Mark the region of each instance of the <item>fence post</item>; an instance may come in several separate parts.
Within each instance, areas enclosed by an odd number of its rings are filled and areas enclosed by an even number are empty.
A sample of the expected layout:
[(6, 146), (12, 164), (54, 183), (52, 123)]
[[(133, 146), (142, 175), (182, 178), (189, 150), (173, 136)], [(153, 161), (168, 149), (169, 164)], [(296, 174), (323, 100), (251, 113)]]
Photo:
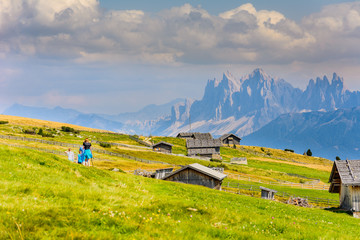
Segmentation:
[(227, 187), (229, 187), (229, 181), (227, 184)]

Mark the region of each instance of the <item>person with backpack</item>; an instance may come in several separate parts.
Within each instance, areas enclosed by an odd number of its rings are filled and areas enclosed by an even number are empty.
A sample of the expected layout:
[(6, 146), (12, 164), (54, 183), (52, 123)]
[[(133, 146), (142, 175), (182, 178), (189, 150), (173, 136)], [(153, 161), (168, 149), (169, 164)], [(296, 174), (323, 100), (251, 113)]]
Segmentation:
[(86, 138), (84, 142), (83, 141), (83, 146), (85, 150), (84, 152), (84, 156), (83, 157), (85, 161), (84, 164), (86, 166), (90, 166), (90, 162), (89, 160), (93, 158), (91, 150), (91, 144), (87, 138)]

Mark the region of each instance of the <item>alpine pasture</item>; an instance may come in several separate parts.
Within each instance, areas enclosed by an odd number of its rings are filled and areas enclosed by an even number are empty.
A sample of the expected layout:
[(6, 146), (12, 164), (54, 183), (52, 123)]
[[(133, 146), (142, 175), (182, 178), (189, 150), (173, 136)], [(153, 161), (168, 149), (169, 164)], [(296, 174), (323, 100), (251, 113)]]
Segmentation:
[[(198, 239), (359, 239), (360, 220), (336, 208), (337, 194), (328, 193), (327, 188), (332, 162), (325, 159), (305, 156), (281, 150), (243, 146), (221, 148), (222, 162), (201, 160), (180, 155), (186, 153), (185, 140), (167, 137), (151, 137), (143, 140), (155, 143), (165, 141), (174, 145), (174, 155), (157, 153), (135, 141), (135, 137), (75, 126), (68, 126), (80, 131), (72, 132), (61, 131), (61, 126), (69, 125), (1, 115), (0, 119), (9, 123), (0, 124), (0, 135), (13, 137), (0, 139), (0, 239)], [(205, 187), (165, 181), (133, 175), (133, 171), (140, 168), (149, 171), (161, 168), (173, 167), (177, 169), (184, 164), (199, 163), (206, 166), (223, 167), (228, 176), (223, 183), (223, 191), (213, 190)], [(92, 167), (86, 167), (69, 161), (63, 153), (67, 149), (66, 144), (81, 145), (85, 137), (93, 141), (95, 159)], [(259, 198), (259, 192), (248, 190), (241, 186), (248, 186), (252, 190), (261, 185), (294, 196), (306, 196), (310, 199), (329, 199), (328, 203), (309, 200), (313, 208), (304, 208), (283, 203), (288, 198), (281, 194), (272, 201)], [(246, 157), (249, 165), (233, 165), (228, 162), (234, 157)], [(121, 144), (106, 148), (99, 146), (95, 141)], [(49, 138), (38, 135), (40, 128), (49, 134)], [(25, 133), (26, 129), (34, 131), (34, 135)], [(42, 138), (43, 142), (30, 140)], [(78, 148), (72, 148), (76, 155)], [(111, 170), (115, 168), (121, 170), (117, 172)]]

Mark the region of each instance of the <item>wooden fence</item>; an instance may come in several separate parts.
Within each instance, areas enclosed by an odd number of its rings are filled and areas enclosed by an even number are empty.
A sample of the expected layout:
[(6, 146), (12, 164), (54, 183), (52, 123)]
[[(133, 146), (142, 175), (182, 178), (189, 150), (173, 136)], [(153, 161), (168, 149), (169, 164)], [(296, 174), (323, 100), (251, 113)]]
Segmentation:
[(138, 138), (134, 137), (130, 135), (129, 134), (129, 138), (139, 143), (148, 147), (152, 147), (152, 145), (146, 142), (141, 140)]
[(105, 144), (109, 144), (113, 146), (117, 146), (130, 148), (139, 149), (137, 148), (146, 149), (151, 149), (153, 148), (142, 146), (137, 146), (125, 144), (110, 142), (108, 142), (102, 141), (93, 140), (90, 142), (99, 144), (101, 143)]
[(323, 185), (315, 184), (300, 183), (286, 182), (278, 182), (266, 181), (254, 178), (249, 177), (244, 175), (229, 173), (228, 172), (228, 176), (234, 179), (247, 181), (252, 182), (257, 182), (272, 185), (281, 186), (285, 186), (297, 188), (308, 189), (323, 190), (327, 190), (329, 189), (329, 185), (321, 184)]
[[(223, 188), (222, 190), (228, 192), (239, 194), (248, 195), (258, 195), (261, 191), (260, 187), (255, 185), (249, 185), (236, 183), (232, 183), (228, 182)], [(329, 205), (339, 205), (339, 200), (331, 199), (321, 198), (306, 196), (299, 196), (285, 192), (278, 191), (275, 195), (275, 197), (281, 198), (283, 199), (294, 198), (298, 197), (306, 199), (310, 202), (317, 204)], [(251, 193), (249, 194), (245, 194), (246, 191)]]
[[(0, 138), (5, 139), (16, 140), (21, 141), (36, 142), (53, 145), (62, 146), (67, 147), (78, 148), (82, 145), (67, 143), (66, 143), (54, 141), (49, 141), (41, 139), (30, 138), (13, 136), (1, 135), (0, 134)], [(149, 160), (136, 157), (124, 154), (117, 153), (101, 149), (96, 148), (92, 148), (92, 151), (95, 152), (104, 154), (112, 156), (120, 157), (133, 160), (150, 164), (157, 164), (170, 165), (174, 165), (169, 163), (158, 161)], [(24, 146), (20, 145), (16, 145), (16, 147), (23, 147), (28, 149), (32, 149), (42, 151), (42, 150), (46, 151), (48, 150), (48, 152), (56, 154), (61, 152), (62, 151), (57, 151), (32, 147)], [(66, 153), (61, 153), (62, 156)]]

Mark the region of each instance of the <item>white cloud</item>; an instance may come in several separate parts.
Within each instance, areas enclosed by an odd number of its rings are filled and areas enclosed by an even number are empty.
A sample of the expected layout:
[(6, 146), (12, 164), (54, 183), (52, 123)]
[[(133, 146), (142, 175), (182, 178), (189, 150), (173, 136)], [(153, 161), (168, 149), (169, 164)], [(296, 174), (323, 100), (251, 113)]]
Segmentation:
[(68, 59), (79, 62), (130, 62), (135, 63), (166, 64), (198, 63), (202, 64), (251, 63), (286, 63), (294, 61), (324, 61), (330, 57), (344, 59), (359, 54), (360, 50), (358, 46), (360, 35), (360, 3), (358, 2), (327, 6), (320, 12), (304, 18), (303, 22), (298, 23), (287, 18), (281, 13), (275, 11), (257, 10), (252, 4), (248, 3), (215, 16), (200, 7), (194, 7), (189, 4), (163, 11), (155, 15), (151, 15), (138, 10), (108, 11), (101, 10), (97, 0), (67, 0), (59, 1), (37, 0), (0, 0), (0, 57), (13, 54), (29, 57)]

